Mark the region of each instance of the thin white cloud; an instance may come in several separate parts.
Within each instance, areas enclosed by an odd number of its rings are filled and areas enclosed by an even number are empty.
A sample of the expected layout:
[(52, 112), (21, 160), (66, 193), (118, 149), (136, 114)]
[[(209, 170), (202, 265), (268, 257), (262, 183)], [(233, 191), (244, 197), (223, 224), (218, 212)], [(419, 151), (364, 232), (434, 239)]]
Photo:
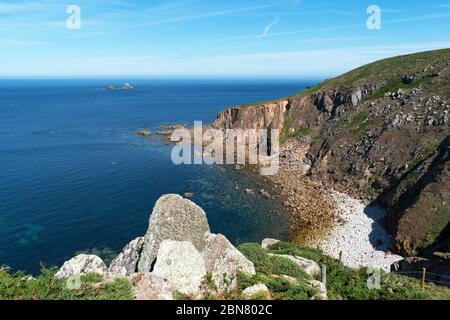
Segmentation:
[(47, 44), (51, 44), (52, 42), (47, 41), (43, 41), (25, 40), (0, 40), (0, 46), (9, 46), (7, 47), (14, 46), (31, 46)]
[(123, 28), (135, 28), (151, 26), (166, 24), (199, 19), (213, 17), (218, 16), (222, 16), (237, 13), (256, 10), (277, 6), (277, 5), (272, 4), (270, 5), (264, 5), (249, 7), (240, 8), (211, 12), (195, 15), (177, 17), (168, 19), (150, 22), (145, 23), (128, 25)]
[(265, 27), (262, 33), (262, 34), (259, 35), (259, 39), (261, 39), (265, 37), (269, 32), (273, 26), (274, 26), (279, 22), (280, 18), (278, 15), (276, 18)]
[(400, 9), (395, 9), (385, 8), (381, 8), (382, 13), (395, 14), (406, 12), (404, 10)]
[(38, 2), (29, 2), (15, 3), (4, 1), (0, 1), (0, 14), (9, 14), (28, 11), (33, 10), (46, 8), (55, 7), (55, 5), (50, 5), (46, 3)]
[(445, 13), (447, 14), (437, 14), (423, 15), (419, 16), (402, 18), (391, 20), (386, 21), (381, 23), (390, 24), (394, 23), (411, 22), (417, 21), (434, 20), (448, 18), (450, 17), (450, 13)]
[[(366, 24), (360, 24), (346, 25), (325, 27), (304, 29), (298, 30), (291, 30), (282, 32), (272, 33), (268, 32), (264, 37), (273, 37), (286, 36), (305, 33), (309, 33), (321, 31), (328, 31), (344, 29), (362, 28), (366, 28)], [(444, 13), (442, 14), (433, 14), (425, 15), (410, 17), (401, 18), (389, 20), (383, 20), (381, 24), (392, 24), (409, 22), (422, 21), (450, 18), (450, 13)], [(250, 35), (247, 36), (241, 36), (232, 38), (233, 40), (248, 39), (256, 39), (260, 36)]]

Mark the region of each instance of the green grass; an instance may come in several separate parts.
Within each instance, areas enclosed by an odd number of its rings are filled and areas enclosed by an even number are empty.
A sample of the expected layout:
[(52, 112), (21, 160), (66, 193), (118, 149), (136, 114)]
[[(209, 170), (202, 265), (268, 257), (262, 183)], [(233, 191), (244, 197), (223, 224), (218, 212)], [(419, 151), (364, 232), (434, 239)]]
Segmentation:
[(445, 62), (450, 60), (450, 49), (444, 49), (440, 50), (430, 51), (390, 58), (374, 62), (351, 71), (327, 82), (329, 87), (340, 85), (356, 86), (365, 83), (369, 83), (372, 81), (382, 79), (392, 79), (393, 74), (399, 77), (407, 73), (412, 73), (423, 70), (431, 65), (441, 62)]
[(348, 268), (338, 261), (326, 256), (318, 249), (313, 249), (290, 243), (281, 242), (271, 247), (269, 251), (265, 251), (257, 244), (244, 244), (238, 248), (254, 263), (257, 273), (254, 277), (250, 277), (243, 275), (239, 275), (239, 285), (241, 289), (261, 282), (266, 284), (274, 298), (287, 300), (292, 299), (309, 299), (314, 296), (315, 290), (304, 284), (305, 277), (298, 277), (300, 284), (293, 284), (283, 279), (275, 278), (271, 275), (275, 274), (282, 275), (294, 275), (294, 267), (286, 265), (277, 260), (270, 260), (268, 253), (298, 255), (315, 261), (320, 265), (325, 265), (327, 269), (327, 287), (329, 299), (340, 300), (405, 300), (428, 299), (450, 299), (450, 293), (448, 289), (429, 284), (428, 283), (423, 291), (418, 280), (395, 274), (381, 272), (381, 289), (369, 289), (367, 285), (369, 275), (366, 268), (356, 270)]
[(101, 283), (102, 277), (98, 275), (94, 275), (82, 276), (79, 289), (68, 289), (66, 280), (61, 280), (54, 277), (57, 269), (43, 269), (40, 275), (35, 278), (30, 278), (21, 272), (13, 274), (4, 269), (0, 269), (0, 300), (129, 300), (133, 299), (133, 295), (131, 282), (126, 279), (118, 279), (113, 282), (105, 283)]
[(239, 250), (250, 260), (255, 263), (256, 260), (255, 268), (258, 273), (266, 274), (268, 275), (275, 274), (279, 274), (291, 276), (297, 278), (310, 278), (307, 274), (293, 262), (287, 259), (273, 256), (269, 256), (265, 250), (261, 248), (258, 244), (244, 244), (239, 246)]
[(417, 85), (417, 81), (415, 81), (409, 84), (405, 84), (401, 79), (395, 79), (377, 90), (370, 96), (366, 99), (369, 100), (374, 100), (382, 98), (387, 93), (393, 93), (399, 90), (400, 89), (406, 89), (411, 88)]

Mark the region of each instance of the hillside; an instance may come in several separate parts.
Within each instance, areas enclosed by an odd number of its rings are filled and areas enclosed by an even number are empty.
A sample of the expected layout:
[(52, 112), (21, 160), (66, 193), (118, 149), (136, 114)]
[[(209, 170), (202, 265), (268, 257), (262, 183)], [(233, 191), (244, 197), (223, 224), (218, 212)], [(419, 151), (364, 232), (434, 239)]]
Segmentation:
[(282, 131), (283, 149), (288, 159), (296, 159), (294, 166), (311, 178), (345, 192), (357, 195), (381, 203), (389, 211), (383, 222), (396, 239), (392, 249), (405, 255), (431, 254), (435, 251), (448, 252), (448, 233), (444, 231), (450, 220), (449, 122), (448, 117), (450, 98), (450, 49), (446, 49), (386, 59), (359, 68), (336, 78), (328, 80), (293, 97), (264, 104), (236, 107), (219, 114), (213, 126), (220, 128), (276, 128)]

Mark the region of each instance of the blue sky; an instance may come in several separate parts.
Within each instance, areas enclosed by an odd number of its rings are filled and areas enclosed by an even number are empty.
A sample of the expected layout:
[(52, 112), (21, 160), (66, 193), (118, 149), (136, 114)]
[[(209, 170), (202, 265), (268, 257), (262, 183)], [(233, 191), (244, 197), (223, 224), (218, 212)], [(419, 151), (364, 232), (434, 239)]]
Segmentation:
[[(31, 0), (27, 1), (0, 1), (0, 77), (46, 76), (101, 77), (198, 77), (317, 78), (333, 76), (378, 59), (413, 52), (450, 47), (450, 0), (369, 0), (258, 0), (190, 0), (108, 1), (100, 0), (78, 1)], [(81, 10), (81, 30), (68, 30), (66, 26), (68, 5), (78, 5)], [(381, 30), (369, 30), (366, 25), (368, 15), (366, 11), (371, 4), (381, 7)]]

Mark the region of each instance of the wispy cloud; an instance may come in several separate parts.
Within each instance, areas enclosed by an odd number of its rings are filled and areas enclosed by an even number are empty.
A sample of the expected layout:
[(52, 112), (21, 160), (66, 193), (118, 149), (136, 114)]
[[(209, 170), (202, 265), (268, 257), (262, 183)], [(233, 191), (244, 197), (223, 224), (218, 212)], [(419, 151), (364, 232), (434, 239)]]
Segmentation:
[(276, 4), (267, 4), (269, 5), (264, 5), (248, 7), (238, 8), (226, 10), (209, 12), (201, 14), (195, 15), (182, 16), (168, 19), (150, 22), (137, 24), (133, 24), (125, 26), (124, 28), (137, 28), (151, 26), (166, 24), (199, 19), (220, 16), (228, 15), (236, 13), (251, 11), (256, 10), (277, 6)]
[(32, 10), (55, 7), (59, 5), (51, 5), (47, 3), (39, 2), (29, 2), (15, 3), (3, 1), (0, 1), (0, 14), (11, 14), (13, 13), (24, 12)]
[[(293, 35), (306, 33), (310, 33), (322, 31), (328, 31), (358, 28), (366, 28), (366, 24), (360, 23), (361, 24), (356, 24), (336, 26), (313, 28), (295, 30), (291, 30), (274, 33), (267, 32), (263, 37), (276, 37)], [(443, 19), (450, 18), (450, 13), (444, 13), (442, 14), (433, 14), (401, 18), (389, 20), (383, 20), (381, 24), (392, 24), (421, 21)], [(256, 39), (261, 36), (249, 35), (247, 36), (240, 36), (231, 38), (235, 40), (246, 39)]]
[(395, 14), (401, 13), (405, 12), (405, 11), (401, 9), (385, 8), (381, 8), (382, 13)]
[(450, 13), (446, 13), (442, 14), (435, 14), (423, 15), (411, 17), (402, 18), (385, 21), (382, 23), (386, 24), (390, 24), (408, 22), (424, 21), (429, 20), (434, 20), (441, 19), (450, 18)]
[(51, 42), (47, 41), (42, 41), (24, 40), (0, 40), (0, 46), (31, 46), (47, 44), (51, 44)]
[(264, 28), (263, 32), (259, 35), (259, 39), (261, 39), (265, 37), (269, 32), (273, 26), (274, 26), (279, 22), (280, 18), (278, 15), (277, 17)]

